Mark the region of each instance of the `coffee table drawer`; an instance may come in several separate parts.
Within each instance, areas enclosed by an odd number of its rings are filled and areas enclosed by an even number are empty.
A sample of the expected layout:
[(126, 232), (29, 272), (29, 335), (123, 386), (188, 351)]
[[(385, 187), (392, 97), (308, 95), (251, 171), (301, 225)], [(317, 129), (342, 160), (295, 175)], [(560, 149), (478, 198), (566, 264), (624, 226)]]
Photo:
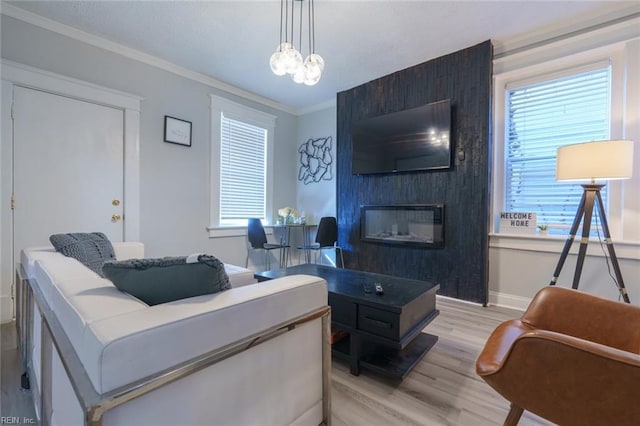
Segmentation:
[(358, 329), (383, 337), (387, 337), (393, 339), (398, 339), (398, 317), (396, 314), (367, 306), (360, 305), (358, 312)]

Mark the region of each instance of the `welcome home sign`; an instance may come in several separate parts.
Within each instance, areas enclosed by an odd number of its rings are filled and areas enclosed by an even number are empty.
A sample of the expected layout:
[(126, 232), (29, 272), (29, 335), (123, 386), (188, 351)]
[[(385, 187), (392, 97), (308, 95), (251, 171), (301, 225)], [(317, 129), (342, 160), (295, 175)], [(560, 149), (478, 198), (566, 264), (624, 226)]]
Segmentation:
[(500, 212), (500, 233), (521, 234), (531, 234), (535, 235), (537, 223), (536, 213), (532, 212)]

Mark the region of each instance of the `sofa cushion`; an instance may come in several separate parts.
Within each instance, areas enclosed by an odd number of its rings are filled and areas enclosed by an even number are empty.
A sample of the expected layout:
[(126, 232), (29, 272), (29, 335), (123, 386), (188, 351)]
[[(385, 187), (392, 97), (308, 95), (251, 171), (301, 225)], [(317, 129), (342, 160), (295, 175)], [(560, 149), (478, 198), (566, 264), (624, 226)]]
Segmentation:
[(105, 276), (112, 281), (117, 288), (136, 297), (149, 305), (155, 305), (230, 289), (229, 277), (225, 271), (223, 263), (213, 256), (207, 255), (198, 255), (189, 263), (187, 257), (167, 257), (159, 259), (133, 259), (122, 261), (105, 263), (102, 270)]
[(234, 288), (257, 283), (257, 281), (254, 276), (254, 271), (243, 267), (238, 266), (225, 263), (224, 266), (230, 280), (231, 287)]
[(97, 232), (92, 233), (78, 233), (56, 234), (50, 236), (50, 241), (56, 250), (66, 256), (75, 258), (100, 276), (104, 276), (102, 273), (102, 266), (105, 261), (115, 260), (115, 253), (113, 247), (107, 237), (103, 233)]
[(127, 242), (112, 242), (115, 253), (116, 260), (126, 260), (134, 258), (144, 258), (144, 244), (139, 242), (129, 241)]

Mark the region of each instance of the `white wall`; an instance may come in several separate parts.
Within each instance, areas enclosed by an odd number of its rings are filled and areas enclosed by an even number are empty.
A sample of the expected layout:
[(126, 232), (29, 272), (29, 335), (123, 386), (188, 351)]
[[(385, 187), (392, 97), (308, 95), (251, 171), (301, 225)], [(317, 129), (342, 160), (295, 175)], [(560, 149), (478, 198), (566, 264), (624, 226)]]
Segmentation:
[[(287, 112), (233, 95), (212, 87), (113, 52), (41, 28), (7, 16), (1, 15), (1, 54), (2, 58), (143, 97), (140, 121), (140, 235), (146, 246), (146, 254), (151, 257), (205, 252), (216, 255), (228, 263), (244, 265), (246, 253), (246, 236), (210, 238), (206, 228), (209, 224), (209, 187), (210, 131), (209, 94), (214, 93), (277, 116), (275, 142), (274, 206), (296, 204), (296, 181), (297, 117)], [(163, 127), (165, 114), (193, 122), (192, 147), (188, 148), (163, 142)], [(10, 300), (10, 274), (3, 274), (0, 292), (3, 301)], [(8, 194), (3, 191), (1, 209), (10, 210)], [(3, 304), (2, 321), (10, 320), (10, 312), (5, 312)], [(2, 144), (12, 143), (3, 130)], [(3, 270), (11, 270), (3, 265), (11, 260), (2, 256)], [(3, 181), (7, 176), (7, 170), (1, 170)]]
[[(304, 210), (307, 217), (311, 222), (317, 223), (322, 216), (336, 216), (336, 147), (336, 107), (330, 107), (322, 110), (300, 116), (298, 120), (298, 127), (296, 143), (296, 157), (295, 161), (297, 186), (296, 191), (297, 196), (296, 205), (299, 211)], [(331, 136), (332, 144), (331, 154), (333, 159), (331, 170), (332, 176), (330, 180), (323, 180), (306, 184), (298, 180), (298, 172), (301, 166), (297, 149), (311, 139), (317, 139)]]
[[(294, 160), (296, 187), (296, 202), (291, 206), (296, 208), (300, 214), (304, 212), (307, 222), (317, 224), (322, 216), (337, 216), (336, 207), (336, 112), (335, 105), (299, 116)], [(317, 182), (313, 181), (306, 184), (298, 179), (301, 166), (299, 150), (301, 145), (306, 144), (309, 139), (313, 140), (327, 137), (331, 137), (331, 154), (333, 162), (330, 166), (331, 180), (322, 179)], [(325, 263), (335, 262), (334, 253), (330, 250), (324, 250)], [(293, 240), (294, 245), (302, 245), (301, 236), (298, 232)], [(292, 262), (297, 262), (300, 257), (295, 251)], [(313, 241), (316, 229), (310, 232), (309, 238)], [(325, 177), (330, 176), (326, 173)]]
[[(490, 239), (489, 262), (490, 277), (489, 282), (489, 302), (493, 304), (524, 309), (537, 291), (549, 284), (565, 242), (564, 238), (552, 237), (523, 237), (492, 235)], [(602, 251), (607, 249), (596, 241), (590, 241), (582, 272), (579, 289), (605, 298), (618, 299), (620, 295), (615, 283), (609, 274), (615, 276), (609, 260), (609, 267)], [(619, 262), (620, 268), (631, 302), (640, 306), (640, 263), (637, 243), (613, 242)], [(557, 285), (571, 288), (576, 263), (578, 243), (574, 243), (571, 251), (563, 267)]]

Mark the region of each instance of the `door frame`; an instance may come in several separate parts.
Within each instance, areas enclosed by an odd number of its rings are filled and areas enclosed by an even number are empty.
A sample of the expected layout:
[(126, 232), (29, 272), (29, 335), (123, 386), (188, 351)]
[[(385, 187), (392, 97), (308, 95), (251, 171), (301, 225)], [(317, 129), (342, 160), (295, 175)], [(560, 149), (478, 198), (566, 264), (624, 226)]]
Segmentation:
[(123, 206), (124, 221), (123, 222), (123, 241), (140, 241), (140, 184), (139, 149), (140, 111), (141, 97), (15, 62), (2, 59), (0, 63), (0, 70), (2, 89), (0, 109), (1, 119), (0, 164), (0, 242), (0, 322), (10, 321), (14, 314), (12, 298), (14, 294), (14, 264), (20, 260), (13, 258), (13, 218), (11, 206), (11, 199), (13, 191), (13, 130), (12, 121), (13, 87), (18, 86), (48, 92), (54, 94), (115, 108), (123, 111), (124, 171)]

